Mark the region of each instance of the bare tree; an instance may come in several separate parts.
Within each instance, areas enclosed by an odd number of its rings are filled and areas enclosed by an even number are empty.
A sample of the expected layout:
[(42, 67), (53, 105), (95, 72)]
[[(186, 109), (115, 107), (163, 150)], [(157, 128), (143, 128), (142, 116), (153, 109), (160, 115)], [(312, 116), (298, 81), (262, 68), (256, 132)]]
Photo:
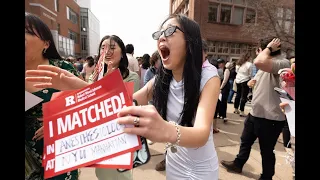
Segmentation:
[(260, 39), (270, 37), (279, 37), (282, 41), (282, 47), (285, 49), (293, 49), (294, 51), (295, 45), (295, 35), (294, 28), (295, 16), (294, 18), (295, 12), (295, 5), (294, 0), (247, 0), (247, 3), (252, 7), (256, 9), (256, 23), (250, 23), (246, 22), (241, 29), (241, 33), (244, 35), (249, 35), (258, 41)]

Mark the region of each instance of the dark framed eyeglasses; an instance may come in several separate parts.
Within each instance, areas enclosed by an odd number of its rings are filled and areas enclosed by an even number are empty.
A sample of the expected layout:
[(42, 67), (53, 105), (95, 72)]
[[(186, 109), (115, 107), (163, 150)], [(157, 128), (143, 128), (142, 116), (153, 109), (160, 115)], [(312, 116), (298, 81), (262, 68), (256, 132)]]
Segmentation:
[(174, 32), (176, 32), (177, 29), (184, 33), (182, 29), (177, 26), (171, 26), (166, 29), (162, 31), (158, 31), (153, 33), (152, 36), (154, 40), (158, 40), (163, 33), (164, 33), (164, 36), (167, 37), (171, 36)]

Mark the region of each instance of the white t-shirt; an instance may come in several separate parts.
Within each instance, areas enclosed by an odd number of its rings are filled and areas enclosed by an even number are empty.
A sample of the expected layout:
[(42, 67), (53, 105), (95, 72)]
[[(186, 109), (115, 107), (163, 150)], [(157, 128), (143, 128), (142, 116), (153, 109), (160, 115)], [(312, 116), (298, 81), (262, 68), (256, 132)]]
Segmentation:
[(237, 73), (236, 78), (235, 80), (237, 84), (242, 83), (250, 80), (251, 79), (252, 69), (252, 63), (247, 61), (248, 62), (246, 62), (240, 66), (238, 64), (236, 67), (236, 71)]
[(127, 53), (126, 56), (127, 54), (128, 62), (128, 69), (133, 72), (139, 72), (139, 67), (138, 62), (132, 55)]

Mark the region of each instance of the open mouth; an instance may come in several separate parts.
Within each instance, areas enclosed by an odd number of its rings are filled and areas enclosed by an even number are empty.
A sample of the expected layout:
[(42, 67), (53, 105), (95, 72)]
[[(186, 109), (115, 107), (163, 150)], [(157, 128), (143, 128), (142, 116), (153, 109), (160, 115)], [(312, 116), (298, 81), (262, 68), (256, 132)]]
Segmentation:
[(168, 59), (169, 55), (170, 55), (170, 51), (168, 47), (164, 46), (160, 47), (160, 49), (161, 55), (163, 59), (164, 60)]

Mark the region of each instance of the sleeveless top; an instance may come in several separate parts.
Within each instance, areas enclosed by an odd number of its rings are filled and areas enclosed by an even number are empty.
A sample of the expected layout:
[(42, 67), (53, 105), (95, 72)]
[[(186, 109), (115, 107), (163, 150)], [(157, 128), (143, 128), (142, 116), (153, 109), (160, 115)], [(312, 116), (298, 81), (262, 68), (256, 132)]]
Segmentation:
[(230, 69), (229, 68), (230, 72), (229, 80), (234, 80), (236, 77), (237, 73), (236, 72), (236, 68), (234, 67)]
[[(183, 180), (187, 179), (196, 180), (218, 180), (218, 167), (219, 167), (217, 154), (214, 146), (212, 129), (213, 127), (211, 125), (211, 132), (205, 145), (201, 147), (195, 148), (189, 148), (178, 146), (176, 153), (172, 153), (170, 149), (167, 150), (166, 163), (166, 180)], [(178, 82), (172, 78), (170, 85), (167, 106), (167, 120), (170, 121), (180, 122), (180, 111), (181, 113), (183, 108), (184, 102), (184, 84), (183, 80)], [(218, 77), (217, 69), (207, 61), (205, 61), (202, 68), (201, 77), (200, 92), (201, 92), (208, 80), (216, 76)]]

